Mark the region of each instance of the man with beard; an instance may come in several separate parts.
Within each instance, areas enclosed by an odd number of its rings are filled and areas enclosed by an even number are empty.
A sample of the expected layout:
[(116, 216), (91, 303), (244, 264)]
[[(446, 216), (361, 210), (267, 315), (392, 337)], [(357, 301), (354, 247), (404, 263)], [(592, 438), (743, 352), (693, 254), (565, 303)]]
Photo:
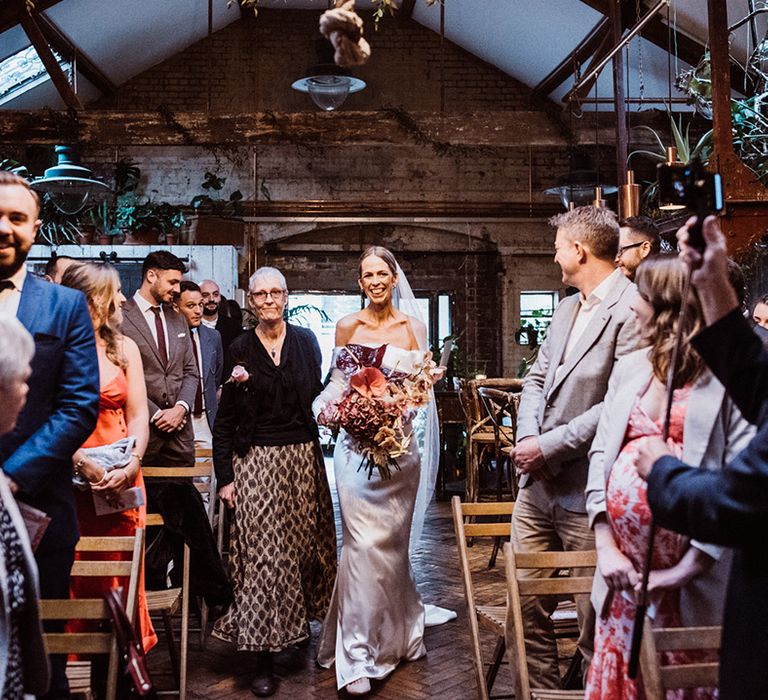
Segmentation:
[(218, 284), (211, 280), (204, 280), (200, 285), (204, 304), (202, 325), (220, 332), (224, 354), (224, 360), (223, 377), (228, 378), (231, 372), (232, 366), (229, 354), (229, 347), (232, 341), (242, 333), (242, 328), (238, 322), (219, 310), (222, 300)]
[(174, 297), (178, 294), (185, 265), (179, 258), (164, 249), (149, 254), (144, 261), (142, 269), (142, 284), (133, 297), (124, 304), (123, 333), (137, 343), (142, 356), (150, 418), (150, 437), (144, 459), (145, 463), (158, 466), (179, 467), (194, 467), (194, 434), (189, 415), (194, 404), (199, 377), (186, 320), (170, 307)]
[[(52, 284), (27, 274), (25, 263), (40, 224), (38, 199), (25, 180), (11, 173), (0, 171), (0, 313), (17, 317), (34, 338), (35, 351), (31, 366), (28, 399), (13, 430), (0, 438), (0, 464), (17, 499), (47, 513), (51, 521), (35, 553), (40, 576), (41, 595), (43, 599), (69, 598), (69, 579), (79, 535), (72, 486), (72, 456), (95, 428), (99, 403), (99, 374), (94, 333), (85, 297), (78, 291)], [(51, 657), (52, 680), (48, 698), (69, 697), (66, 673), (66, 656)], [(63, 623), (48, 623), (47, 631), (63, 631)]]

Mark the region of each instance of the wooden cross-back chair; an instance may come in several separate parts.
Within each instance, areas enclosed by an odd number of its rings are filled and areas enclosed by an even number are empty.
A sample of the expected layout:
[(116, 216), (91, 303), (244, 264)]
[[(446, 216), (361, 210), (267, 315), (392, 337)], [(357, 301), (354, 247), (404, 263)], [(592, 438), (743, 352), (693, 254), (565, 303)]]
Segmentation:
[[(703, 688), (717, 688), (719, 683), (719, 653), (722, 629), (716, 626), (707, 627), (653, 628), (650, 619), (646, 619), (643, 631), (643, 639), (640, 657), (640, 667), (647, 700), (666, 700), (668, 690)], [(683, 662), (678, 654), (673, 665), (662, 664), (661, 652), (681, 651), (692, 652), (690, 660)], [(700, 652), (705, 652), (706, 656), (702, 656)]]
[[(497, 451), (514, 444), (514, 431), (516, 427), (516, 404), (510, 403), (503, 409), (511, 419), (514, 410), (514, 419), (511, 426), (502, 425), (503, 430), (496, 427), (493, 422), (498, 418), (501, 425), (503, 413), (499, 414), (496, 408), (487, 409), (480, 394), (480, 389), (488, 389), (509, 394), (522, 391), (522, 380), (515, 378), (493, 378), (478, 380), (461, 380), (459, 388), (459, 397), (465, 415), (467, 431), (466, 502), (477, 502), (480, 496), (481, 472), (484, 456), (496, 456)], [(496, 401), (488, 393), (486, 401)], [(498, 459), (495, 468), (500, 468)]]
[[(133, 536), (81, 537), (75, 550), (85, 553), (123, 553), (130, 556), (120, 560), (75, 560), (70, 577), (125, 577), (128, 582), (124, 590), (125, 611), (131, 621), (135, 623), (138, 600), (138, 586), (143, 563), (144, 529), (138, 528)], [(114, 634), (110, 631), (88, 632), (54, 632), (44, 633), (49, 654), (109, 655), (106, 690), (106, 700), (116, 700), (119, 663), (118, 651)], [(105, 599), (53, 599), (41, 599), (41, 616), (44, 621), (86, 620), (107, 622), (112, 619)], [(91, 695), (90, 662), (69, 663), (67, 671), (71, 694)]]
[[(529, 597), (561, 597), (581, 594), (590, 595), (596, 559), (596, 550), (563, 552), (558, 551), (515, 553), (510, 542), (504, 545), (509, 610), (515, 647), (510, 649), (508, 657), (513, 669), (516, 700), (563, 700), (567, 698), (583, 698), (584, 690), (558, 690), (531, 688), (528, 672), (524, 632), (522, 605), (523, 599)], [(556, 637), (577, 634), (574, 615), (560, 621), (554, 620)], [(588, 576), (564, 576), (555, 574), (576, 569), (592, 570)], [(544, 577), (530, 577), (533, 570), (540, 572), (549, 570), (552, 575)]]
[[(459, 557), (459, 563), (464, 588), (472, 648), (472, 659), (476, 677), (478, 698), (488, 700), (505, 653), (505, 640), (504, 636), (507, 607), (504, 601), (505, 593), (501, 586), (497, 593), (497, 599), (489, 604), (478, 604), (475, 593), (475, 585), (468, 554), (467, 543), (468, 538), (489, 537), (497, 537), (509, 539), (511, 530), (511, 519), (515, 502), (462, 503), (458, 496), (453, 496), (452, 501), (452, 512)], [(480, 632), (481, 625), (496, 635), (497, 640), (493, 658), (486, 673), (481, 651)], [(486, 516), (500, 519), (495, 522), (467, 522)]]
[[(184, 542), (182, 564), (182, 586), (158, 591), (146, 591), (146, 597), (150, 614), (161, 615), (172, 668), (177, 686), (174, 691), (158, 691), (158, 694), (177, 694), (181, 700), (186, 697), (189, 626), (190, 582), (190, 550), (188, 545)], [(199, 491), (201, 487), (212, 488), (205, 482), (194, 482), (195, 478), (209, 477), (213, 480), (211, 463), (203, 461), (193, 467), (164, 467), (144, 466), (141, 471), (145, 479), (191, 479)], [(180, 638), (177, 651), (176, 638), (171, 618), (180, 611), (181, 617)], [(147, 526), (164, 526), (162, 515), (155, 513), (147, 513)], [(206, 633), (201, 623), (201, 637)], [(213, 492), (210, 500), (214, 501)]]

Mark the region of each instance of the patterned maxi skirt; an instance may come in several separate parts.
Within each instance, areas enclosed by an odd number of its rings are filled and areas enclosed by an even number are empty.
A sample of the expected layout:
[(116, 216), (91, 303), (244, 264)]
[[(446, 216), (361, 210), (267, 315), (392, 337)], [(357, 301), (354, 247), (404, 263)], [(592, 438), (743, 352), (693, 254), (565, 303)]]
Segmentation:
[(253, 446), (244, 458), (234, 457), (235, 508), (233, 512), (230, 545), (230, 573), (234, 590), (234, 602), (213, 628), (214, 636), (235, 644), (238, 651), (279, 651), (308, 637), (308, 619), (323, 619), (328, 607), (336, 573), (336, 540), (331, 496), (322, 460), (313, 442), (282, 446)]

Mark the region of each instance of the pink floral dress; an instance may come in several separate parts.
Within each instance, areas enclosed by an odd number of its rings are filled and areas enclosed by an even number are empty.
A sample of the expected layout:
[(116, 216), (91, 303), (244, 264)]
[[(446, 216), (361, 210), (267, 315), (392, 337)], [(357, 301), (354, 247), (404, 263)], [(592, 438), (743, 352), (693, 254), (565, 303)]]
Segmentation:
[[(661, 436), (661, 425), (650, 418), (640, 404), (640, 394), (636, 399), (629, 419), (623, 447), (611, 470), (606, 488), (607, 515), (618, 547), (632, 562), (636, 570), (641, 571), (644, 563), (652, 515), (647, 503), (646, 484), (636, 471), (637, 451), (648, 436)], [(636, 605), (623, 594), (614, 594), (607, 618), (597, 618), (593, 659), (589, 671), (585, 696), (586, 700), (643, 700), (645, 696), (640, 682), (630, 679), (627, 672)], [(652, 570), (672, 567), (680, 560), (686, 549), (686, 540), (680, 535), (658, 527), (656, 532), (652, 562)], [(690, 385), (675, 391), (668, 442), (673, 452), (679, 455), (682, 451), (684, 422), (690, 393)], [(650, 602), (657, 604), (653, 623), (654, 627), (681, 627), (679, 591), (668, 591)], [(691, 691), (670, 691), (666, 700), (707, 700), (717, 697), (717, 691), (697, 689)], [(664, 664), (673, 663), (681, 654), (666, 654)]]

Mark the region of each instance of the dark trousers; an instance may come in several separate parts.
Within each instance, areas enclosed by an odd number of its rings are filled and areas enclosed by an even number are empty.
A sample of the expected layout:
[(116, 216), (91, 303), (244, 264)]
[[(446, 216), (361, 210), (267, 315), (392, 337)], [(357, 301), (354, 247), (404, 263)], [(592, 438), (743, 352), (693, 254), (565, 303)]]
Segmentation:
[[(36, 552), (35, 556), (39, 572), (41, 595), (42, 599), (68, 599), (70, 595), (70, 575), (75, 555), (75, 547), (61, 548)], [(67, 655), (51, 655), (51, 683), (48, 693), (40, 698), (44, 700), (56, 700), (69, 697), (69, 689), (66, 673)], [(66, 621), (46, 621), (43, 628), (47, 632), (64, 632)]]

